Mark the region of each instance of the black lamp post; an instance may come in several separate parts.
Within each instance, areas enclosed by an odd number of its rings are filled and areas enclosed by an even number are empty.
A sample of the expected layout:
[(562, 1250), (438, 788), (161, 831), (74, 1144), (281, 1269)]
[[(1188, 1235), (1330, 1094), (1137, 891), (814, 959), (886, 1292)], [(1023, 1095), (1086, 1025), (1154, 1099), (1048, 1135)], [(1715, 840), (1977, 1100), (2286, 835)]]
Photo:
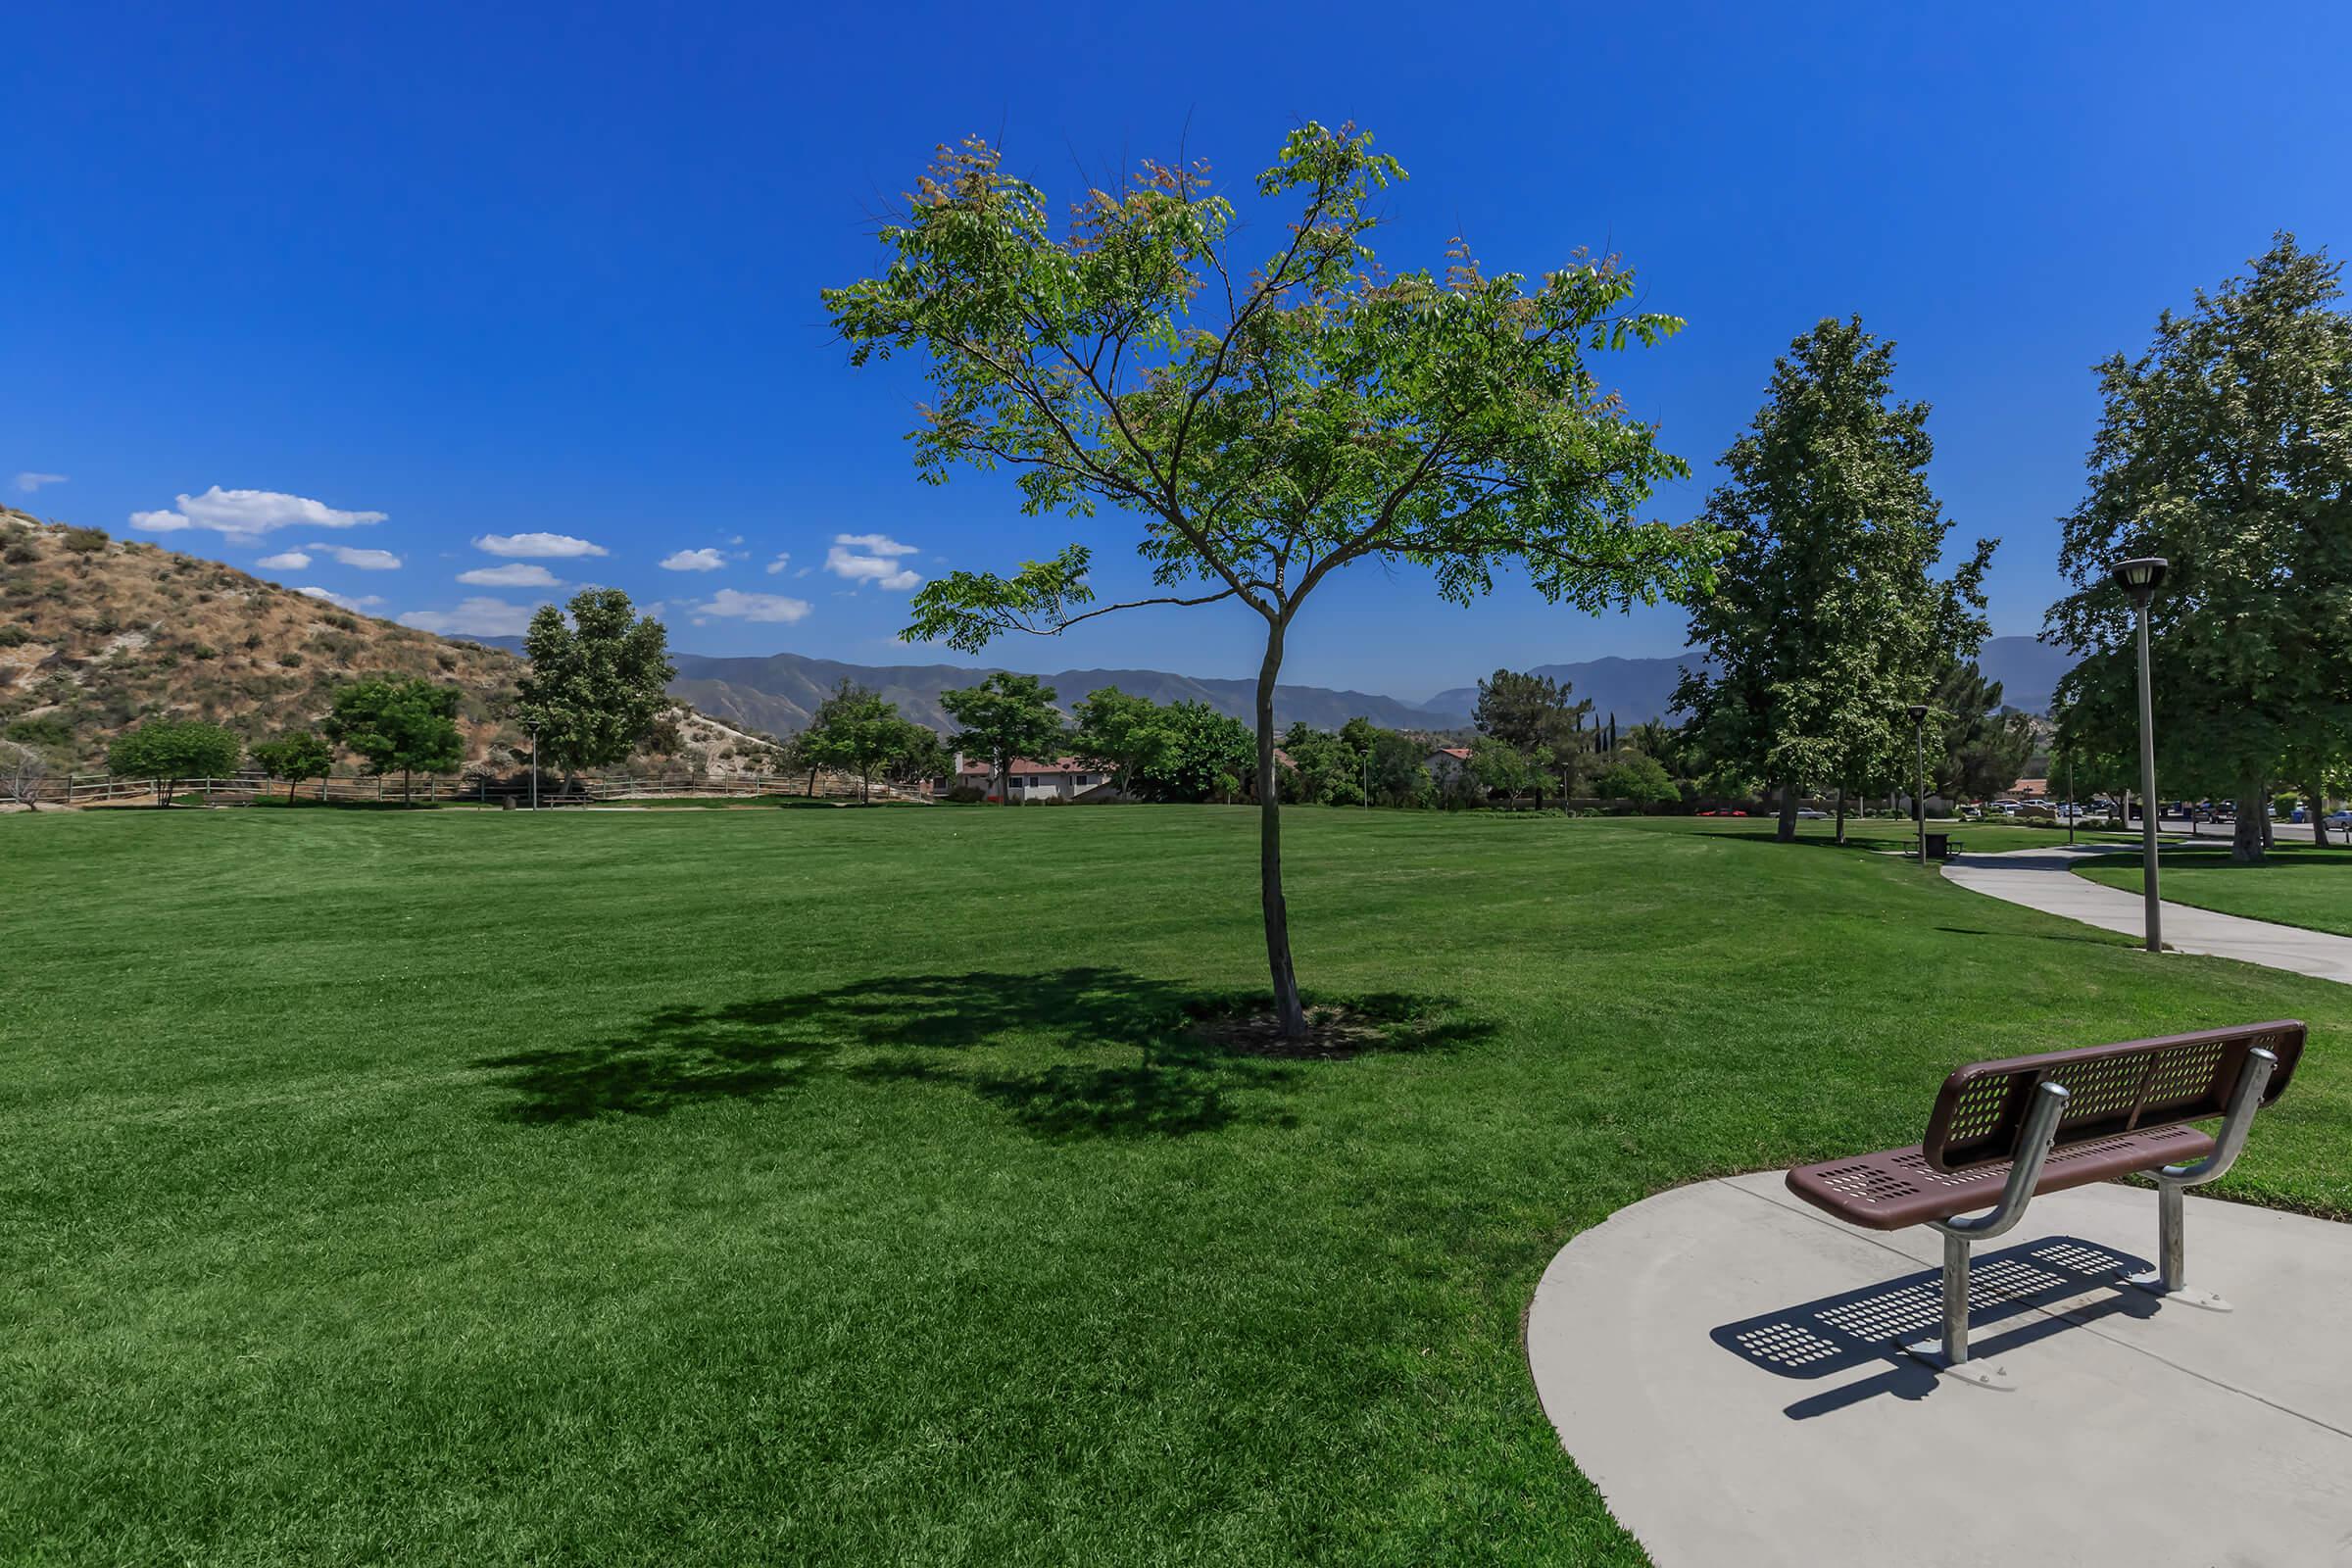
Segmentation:
[(538, 781), (539, 773), (538, 751), (539, 747), (538, 734), (538, 725), (534, 722), (528, 726), (532, 741), (530, 798), (530, 808), (534, 812), (538, 808)]
[(1919, 864), (1924, 869), (1928, 862), (1924, 818), (1924, 721), (1930, 710), (1928, 705), (1914, 704), (1906, 710), (1914, 724), (1915, 738), (1915, 775), (1914, 808)]
[(2169, 564), (2165, 559), (2149, 557), (2127, 560), (2112, 567), (2111, 580), (2132, 599), (2136, 609), (2143, 833), (2143, 892), (2146, 949), (2153, 954), (2161, 951), (2158, 847), (2155, 793), (2149, 614), (2150, 601), (2167, 574)]

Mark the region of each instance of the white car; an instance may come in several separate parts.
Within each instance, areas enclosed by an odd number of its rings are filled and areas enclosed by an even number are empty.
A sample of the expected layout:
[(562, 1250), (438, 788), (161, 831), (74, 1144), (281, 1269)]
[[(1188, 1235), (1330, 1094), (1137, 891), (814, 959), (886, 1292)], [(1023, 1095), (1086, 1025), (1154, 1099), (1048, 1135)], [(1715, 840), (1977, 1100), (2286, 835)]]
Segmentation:
[(1796, 818), (1802, 820), (1824, 820), (1829, 819), (1831, 813), (1815, 808), (1799, 808), (1795, 813)]

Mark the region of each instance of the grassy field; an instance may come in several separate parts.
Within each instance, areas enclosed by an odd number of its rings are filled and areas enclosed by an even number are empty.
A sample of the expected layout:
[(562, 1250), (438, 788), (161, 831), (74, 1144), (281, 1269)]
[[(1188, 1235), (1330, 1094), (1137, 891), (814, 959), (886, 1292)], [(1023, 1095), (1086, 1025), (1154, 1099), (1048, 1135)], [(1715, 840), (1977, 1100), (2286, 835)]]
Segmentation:
[[(2219, 911), (2352, 936), (2352, 854), (2339, 847), (2322, 851), (2307, 844), (2278, 844), (2259, 865), (2232, 864), (2226, 841), (2209, 847), (2165, 848), (2160, 857), (2160, 890), (2165, 900)], [(2106, 857), (2076, 871), (2095, 881), (2135, 892), (2141, 888), (2141, 856), (2133, 852)]]
[(2187, 956), (2153, 959), (2117, 938), (1975, 896), (1869, 849), (1768, 843), (1770, 823), (1292, 812), (1292, 919), (1310, 1001), (1348, 999), (1396, 1021), (1387, 1048), (1339, 1061), (1231, 1055), (1186, 1026), (1260, 984), (1251, 812), (1173, 808), (626, 813), (137, 811), (0, 818), (9, 1004), (0, 1019), (6, 1378), (0, 1381), (0, 1559), (66, 1562), (1633, 1563), (1641, 1556), (1558, 1448), (1526, 1376), (1519, 1321), (1544, 1265), (1573, 1232), (1674, 1183), (1916, 1140), (1939, 1078), (1966, 1059), (2288, 1014), (2315, 1025), (2306, 1065), (2226, 1187), (2239, 1198), (2352, 1213), (2352, 991)]

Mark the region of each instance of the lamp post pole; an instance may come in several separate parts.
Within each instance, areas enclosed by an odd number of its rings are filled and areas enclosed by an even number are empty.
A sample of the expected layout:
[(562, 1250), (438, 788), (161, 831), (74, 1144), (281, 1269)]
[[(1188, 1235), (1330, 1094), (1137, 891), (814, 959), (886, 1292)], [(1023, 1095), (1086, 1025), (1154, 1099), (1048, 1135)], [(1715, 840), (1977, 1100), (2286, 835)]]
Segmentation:
[(1924, 705), (1912, 705), (1907, 710), (1913, 721), (1915, 736), (1915, 774), (1914, 807), (1917, 856), (1920, 866), (1925, 869), (1928, 862), (1925, 829), (1924, 783), (1924, 721), (1930, 710)]
[(2067, 759), (2066, 777), (2066, 788), (2068, 820), (2069, 846), (2073, 847), (2076, 842), (2076, 819), (2078, 810), (2073, 786), (2072, 759), (2070, 753)]
[(530, 786), (530, 808), (534, 812), (538, 808), (538, 776), (539, 772), (538, 756), (539, 743), (538, 736), (538, 727), (535, 723), (529, 726), (532, 742), (531, 779)]
[(2136, 608), (2143, 843), (2143, 893), (2146, 951), (2162, 952), (2159, 883), (2159, 858), (2156, 808), (2149, 611), (2153, 595), (2167, 573), (2168, 562), (2159, 558), (2138, 558), (2121, 563), (2112, 571), (2113, 580), (2131, 596)]

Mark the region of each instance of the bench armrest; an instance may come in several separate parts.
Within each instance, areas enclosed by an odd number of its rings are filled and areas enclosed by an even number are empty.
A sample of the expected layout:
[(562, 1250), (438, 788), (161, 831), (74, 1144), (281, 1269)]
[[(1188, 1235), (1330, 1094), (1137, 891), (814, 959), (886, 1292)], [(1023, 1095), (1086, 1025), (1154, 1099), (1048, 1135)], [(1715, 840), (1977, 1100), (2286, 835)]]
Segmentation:
[(1982, 1215), (1928, 1222), (1942, 1233), (1974, 1241), (2000, 1236), (2020, 1221), (2035, 1191), (2070, 1096), (2064, 1086), (2045, 1080), (2037, 1086), (2000, 1199), (1994, 1208)]

